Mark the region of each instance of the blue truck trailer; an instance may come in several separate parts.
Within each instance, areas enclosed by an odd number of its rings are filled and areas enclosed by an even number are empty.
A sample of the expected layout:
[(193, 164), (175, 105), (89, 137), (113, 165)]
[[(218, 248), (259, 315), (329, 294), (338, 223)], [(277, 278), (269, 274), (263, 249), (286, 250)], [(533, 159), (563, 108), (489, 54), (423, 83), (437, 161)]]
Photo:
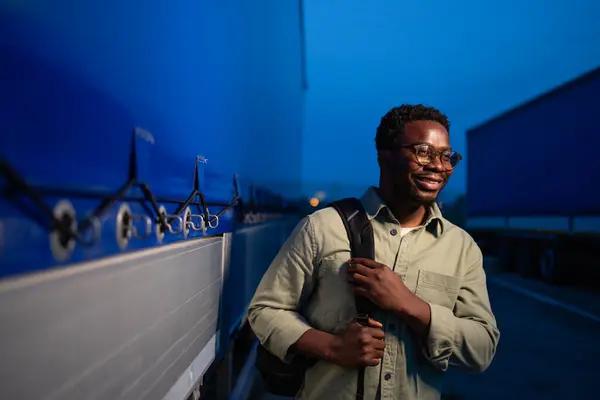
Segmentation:
[(77, 1), (2, 3), (0, 16), (0, 399), (95, 400), (149, 400), (246, 399), (253, 379), (252, 355), (257, 343), (246, 323), (246, 308), (263, 273), (303, 213), (306, 202), (300, 191), (302, 127), (305, 80), (301, 2), (270, 1), (259, 4), (244, 0), (222, 4), (214, 2), (167, 2), (134, 0), (129, 2)]
[(597, 250), (600, 245), (600, 196), (598, 152), (600, 148), (600, 136), (598, 132), (598, 113), (600, 109), (600, 68), (589, 72), (468, 131), (467, 228), (486, 252), (496, 255), (501, 268), (512, 270), (526, 276), (535, 277), (554, 283), (565, 283), (597, 276), (600, 263)]

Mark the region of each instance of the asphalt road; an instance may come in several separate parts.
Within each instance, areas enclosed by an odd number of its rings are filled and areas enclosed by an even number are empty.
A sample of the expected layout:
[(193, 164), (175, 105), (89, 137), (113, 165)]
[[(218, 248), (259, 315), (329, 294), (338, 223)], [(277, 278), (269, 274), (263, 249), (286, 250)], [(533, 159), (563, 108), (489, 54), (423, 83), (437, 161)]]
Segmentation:
[[(491, 366), (483, 374), (471, 374), (449, 371), (444, 392), (444, 399), (477, 400), (555, 400), (600, 400), (600, 295), (578, 289), (555, 287), (535, 281), (525, 280), (513, 275), (489, 275), (489, 291), (493, 309), (496, 315), (501, 333), (501, 338), (496, 356)], [(249, 399), (254, 400), (281, 399), (264, 393), (258, 380)]]

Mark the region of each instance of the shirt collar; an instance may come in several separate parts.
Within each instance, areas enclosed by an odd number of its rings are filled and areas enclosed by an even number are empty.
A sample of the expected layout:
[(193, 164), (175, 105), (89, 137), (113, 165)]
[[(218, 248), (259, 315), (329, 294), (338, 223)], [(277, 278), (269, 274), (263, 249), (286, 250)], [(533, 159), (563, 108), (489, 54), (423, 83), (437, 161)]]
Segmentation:
[[(391, 212), (387, 206), (379, 196), (377, 188), (371, 185), (366, 191), (360, 199), (370, 220), (377, 217), (382, 212), (387, 212), (391, 216), (392, 216)], [(429, 229), (431, 223), (440, 227), (440, 233), (442, 233), (444, 229), (444, 220), (440, 210), (437, 204), (433, 203), (427, 210), (427, 216), (424, 225)]]

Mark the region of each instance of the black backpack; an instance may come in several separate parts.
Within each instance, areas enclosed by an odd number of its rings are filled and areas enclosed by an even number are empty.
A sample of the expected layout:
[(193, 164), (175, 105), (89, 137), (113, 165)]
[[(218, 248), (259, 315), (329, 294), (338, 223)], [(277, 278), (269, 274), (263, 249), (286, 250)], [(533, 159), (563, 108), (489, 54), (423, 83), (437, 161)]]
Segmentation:
[[(291, 397), (295, 396), (302, 386), (306, 370), (315, 364), (317, 360), (311, 359), (298, 355), (289, 364), (283, 362), (277, 357), (271, 353), (259, 343), (257, 351), (256, 366), (262, 377), (268, 392), (275, 395)], [(347, 198), (333, 202), (329, 206), (335, 208), (340, 215), (346, 229), (350, 244), (351, 256), (374, 259), (374, 239), (372, 226), (360, 201), (355, 198)], [(357, 312), (356, 321), (365, 326), (374, 306), (368, 299), (355, 295), (355, 301)], [(364, 376), (365, 370), (363, 366), (358, 371), (358, 378), (356, 399), (361, 400), (364, 396)]]

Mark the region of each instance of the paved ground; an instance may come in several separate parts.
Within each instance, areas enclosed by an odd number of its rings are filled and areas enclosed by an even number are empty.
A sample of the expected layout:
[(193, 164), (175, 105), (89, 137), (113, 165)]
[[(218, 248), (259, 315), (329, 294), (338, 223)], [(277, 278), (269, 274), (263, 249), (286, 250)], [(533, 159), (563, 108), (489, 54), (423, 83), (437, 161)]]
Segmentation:
[[(525, 280), (513, 275), (495, 275), (489, 277), (489, 289), (492, 303), (501, 332), (501, 339), (496, 357), (490, 368), (482, 374), (449, 373), (444, 398), (466, 400), (551, 400), (592, 400), (600, 398), (600, 295), (576, 289), (554, 287), (535, 281)], [(258, 381), (249, 400), (273, 400), (277, 398), (264, 394)]]

